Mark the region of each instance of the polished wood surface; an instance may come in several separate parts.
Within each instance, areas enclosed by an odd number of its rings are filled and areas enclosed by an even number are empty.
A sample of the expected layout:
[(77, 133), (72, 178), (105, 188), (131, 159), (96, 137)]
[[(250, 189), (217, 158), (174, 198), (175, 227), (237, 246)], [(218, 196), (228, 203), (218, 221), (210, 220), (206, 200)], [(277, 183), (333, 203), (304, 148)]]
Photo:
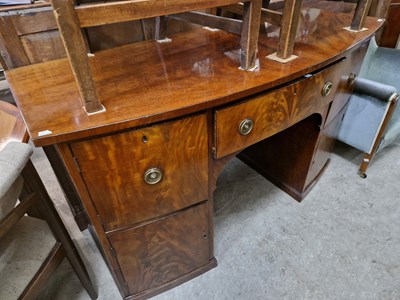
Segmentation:
[[(6, 75), (17, 102), (24, 115), (30, 135), (35, 145), (40, 146), (76, 139), (152, 123), (210, 108), (225, 104), (279, 85), (304, 75), (335, 61), (362, 41), (372, 36), (373, 32), (382, 25), (374, 19), (367, 19), (368, 30), (357, 33), (349, 32), (341, 29), (350, 24), (351, 16), (339, 14), (332, 14), (322, 11), (315, 11), (317, 17), (311, 28), (316, 34), (298, 37), (298, 43), (294, 51), (299, 58), (284, 65), (264, 58), (267, 55), (273, 53), (277, 42), (276, 37), (260, 37), (258, 56), (260, 61), (260, 66), (257, 72), (244, 72), (237, 69), (239, 58), (239, 37), (222, 32), (212, 32), (202, 29), (173, 36), (171, 43), (161, 44), (151, 41), (138, 43), (100, 52), (93, 57), (89, 58), (102, 102), (108, 111), (99, 115), (87, 116), (80, 105), (79, 94), (66, 58), (7, 71)], [(50, 130), (51, 134), (39, 136), (39, 132)]]
[[(207, 199), (208, 183), (208, 139), (206, 119), (205, 115), (193, 117), (123, 133), (71, 144), (71, 148), (105, 230), (108, 231), (141, 222), (168, 214)], [(147, 184), (143, 178), (146, 171), (155, 167), (160, 169), (163, 173), (161, 181), (155, 184)]]

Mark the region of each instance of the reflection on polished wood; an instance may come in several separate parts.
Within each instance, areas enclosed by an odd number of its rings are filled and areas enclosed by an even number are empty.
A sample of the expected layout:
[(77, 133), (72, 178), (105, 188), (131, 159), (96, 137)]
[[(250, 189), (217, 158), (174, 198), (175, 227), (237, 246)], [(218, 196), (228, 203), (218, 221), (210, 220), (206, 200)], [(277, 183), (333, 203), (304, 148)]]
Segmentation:
[[(101, 51), (89, 59), (103, 104), (107, 107), (107, 112), (88, 117), (80, 105), (79, 95), (67, 59), (61, 59), (7, 71), (6, 75), (17, 102), (24, 115), (30, 135), (35, 145), (40, 146), (81, 138), (161, 121), (225, 104), (274, 87), (299, 77), (335, 61), (344, 55), (359, 43), (371, 36), (381, 24), (374, 19), (367, 19), (368, 30), (356, 34), (342, 30), (351, 21), (351, 16), (339, 14), (332, 14), (322, 11), (314, 11), (318, 16), (315, 21), (302, 31), (308, 34), (298, 37), (295, 53), (300, 58), (285, 65), (264, 59), (275, 50), (277, 42), (274, 32), (268, 33), (271, 38), (260, 36), (259, 51), (260, 69), (255, 72), (245, 72), (238, 70), (239, 54), (239, 37), (219, 31), (214, 33), (203, 29), (173, 36), (171, 43), (159, 44), (153, 41), (142, 42), (113, 49)], [(50, 130), (51, 134), (39, 137), (39, 132)], [(312, 35), (307, 29), (311, 29), (317, 34)]]
[[(168, 14), (208, 8), (218, 6), (229, 5), (239, 0), (219, 0), (212, 3), (202, 0), (187, 0), (183, 3), (179, 0), (171, 0), (166, 3), (161, 3), (156, 0), (139, 1), (135, 0), (91, 4), (83, 6), (76, 6), (74, 0), (52, 0), (53, 11), (72, 70), (79, 92), (83, 107), (88, 115), (102, 113), (106, 111), (92, 75), (93, 72), (89, 64), (88, 53), (81, 27), (89, 27), (156, 17), (156, 36), (160, 37), (159, 33), (160, 17)], [(240, 67), (244, 70), (250, 70), (256, 66), (256, 59), (260, 21), (262, 0), (245, 0), (243, 4), (243, 19), (240, 46)]]

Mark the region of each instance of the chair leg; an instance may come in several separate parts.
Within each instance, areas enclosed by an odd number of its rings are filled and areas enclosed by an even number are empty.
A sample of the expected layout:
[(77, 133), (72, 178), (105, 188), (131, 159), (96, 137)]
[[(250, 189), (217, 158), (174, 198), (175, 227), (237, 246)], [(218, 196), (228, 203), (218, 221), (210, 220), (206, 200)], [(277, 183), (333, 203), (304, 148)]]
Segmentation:
[(363, 159), (363, 160), (360, 166), (358, 173), (360, 176), (360, 177), (364, 179), (368, 177), (367, 176), (366, 171), (369, 165), (371, 158), (372, 160), (372, 155), (367, 153), (365, 153)]
[(66, 255), (82, 284), (92, 299), (97, 299), (97, 292), (95, 291), (85, 266), (73, 242), (70, 237), (68, 232), (56, 210), (53, 203), (48, 194), (38, 174), (31, 161), (29, 161), (22, 172), (22, 176), (25, 178), (29, 178), (29, 180), (25, 180), (24, 188), (25, 190), (37, 193), (41, 199), (37, 206), (43, 216), (45, 216), (47, 223), (48, 221), (49, 226), (57, 240), (62, 243), (64, 250), (65, 248)]
[(70, 263), (79, 279), (86, 290), (91, 299), (97, 299), (98, 295), (96, 290), (94, 288), (91, 281), (86, 269), (80, 256), (75, 247), (73, 249), (69, 248), (70, 249), (66, 250), (66, 254)]
[(376, 137), (370, 154), (366, 153), (365, 154), (358, 173), (363, 179), (367, 178), (367, 176), (366, 171), (368, 167), (370, 162), (375, 154), (378, 148), (384, 134), (386, 128), (396, 108), (399, 96), (397, 94), (393, 94), (389, 100), (389, 107), (383, 121), (378, 133)]

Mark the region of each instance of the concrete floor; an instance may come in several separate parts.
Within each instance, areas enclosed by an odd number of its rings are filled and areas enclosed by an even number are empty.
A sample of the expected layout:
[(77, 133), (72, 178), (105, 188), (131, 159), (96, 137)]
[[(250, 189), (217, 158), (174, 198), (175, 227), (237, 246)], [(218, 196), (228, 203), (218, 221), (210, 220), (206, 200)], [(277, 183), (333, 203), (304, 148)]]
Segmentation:
[[(218, 261), (218, 267), (184, 284), (153, 298), (158, 300), (169, 299), (363, 299), (400, 299), (400, 207), (399, 203), (400, 187), (400, 145), (391, 146), (379, 154), (369, 169), (367, 179), (361, 179), (357, 174), (358, 164), (361, 159), (361, 152), (338, 143), (327, 171), (301, 205), (238, 160), (232, 161), (221, 174), (215, 194), (215, 256)], [(42, 152), (38, 150), (35, 154), (34, 161), (69, 230), (83, 257), (95, 286), (99, 292), (99, 299), (120, 299), (120, 295), (88, 231), (80, 232), (75, 225), (62, 193)], [(52, 282), (43, 293), (40, 299), (89, 299), (67, 262), (63, 262)]]

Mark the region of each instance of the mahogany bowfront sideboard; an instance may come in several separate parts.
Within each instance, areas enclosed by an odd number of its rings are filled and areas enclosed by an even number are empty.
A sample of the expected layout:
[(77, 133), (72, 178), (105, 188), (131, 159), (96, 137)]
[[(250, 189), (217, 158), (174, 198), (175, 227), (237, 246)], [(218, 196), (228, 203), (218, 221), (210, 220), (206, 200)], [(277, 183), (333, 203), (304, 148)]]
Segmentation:
[(80, 196), (90, 219), (93, 235), (124, 298), (149, 297), (186, 281), (216, 266), (213, 250), (213, 193), (219, 173), (231, 158), (238, 157), (299, 201), (308, 193), (327, 166), (335, 135), (351, 90), (352, 82), (360, 67), (369, 40), (382, 24), (378, 19), (368, 18), (363, 31), (353, 32), (342, 29), (351, 23), (351, 16), (309, 9), (302, 13), (309, 16), (301, 23), (294, 50), (296, 59), (284, 64), (265, 58), (276, 50), (277, 36), (275, 29), (260, 35), (258, 46), (258, 69), (251, 71), (239, 70), (240, 38), (234, 34), (202, 28), (172, 36), (169, 43), (146, 41), (98, 52), (89, 59), (105, 112), (89, 115), (82, 109), (78, 89), (66, 58), (10, 70), (6, 75), (34, 145), (54, 150), (62, 161)]

